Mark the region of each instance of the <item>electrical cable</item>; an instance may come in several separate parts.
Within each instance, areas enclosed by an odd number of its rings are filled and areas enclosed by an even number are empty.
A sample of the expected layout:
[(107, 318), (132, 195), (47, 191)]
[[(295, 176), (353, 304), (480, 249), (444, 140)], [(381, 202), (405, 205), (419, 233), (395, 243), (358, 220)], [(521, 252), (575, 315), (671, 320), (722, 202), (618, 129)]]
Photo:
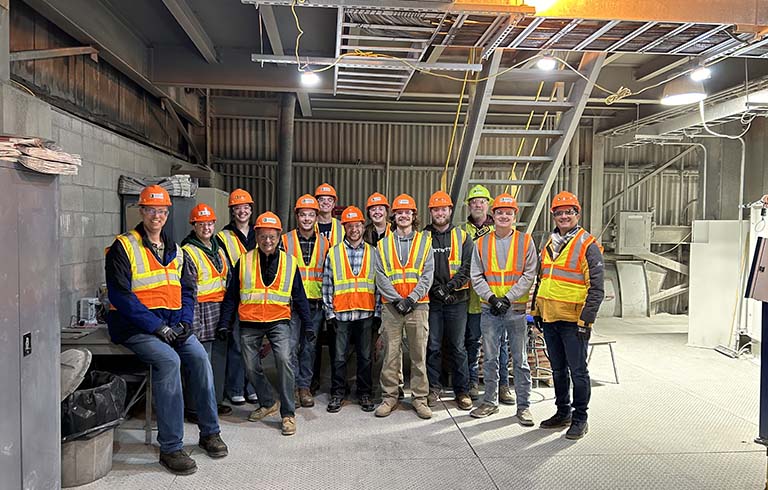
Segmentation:
[(662, 255), (667, 254), (673, 251), (683, 244), (688, 242), (684, 241), (691, 236), (692, 232), (690, 232), (672, 247), (670, 249), (660, 252), (656, 252), (657, 255)]

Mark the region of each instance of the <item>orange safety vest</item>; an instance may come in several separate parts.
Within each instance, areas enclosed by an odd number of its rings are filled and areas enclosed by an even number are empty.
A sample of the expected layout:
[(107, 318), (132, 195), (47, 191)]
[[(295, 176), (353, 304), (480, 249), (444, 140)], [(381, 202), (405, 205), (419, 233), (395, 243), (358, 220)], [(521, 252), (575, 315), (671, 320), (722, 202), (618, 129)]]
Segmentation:
[(192, 244), (186, 244), (182, 248), (189, 256), (196, 267), (197, 271), (197, 300), (199, 303), (214, 302), (219, 302), (223, 301), (225, 295), (228, 270), (227, 260), (224, 252), (222, 248), (217, 249), (222, 263), (222, 270), (218, 271), (211, 260), (205, 252), (198, 247)]
[(330, 246), (329, 241), (322, 235), (316, 232), (316, 238), (309, 265), (305, 264), (301, 247), (299, 243), (299, 234), (297, 229), (283, 235), (282, 240), (283, 248), (286, 253), (296, 258), (298, 266), (302, 279), (306, 294), (308, 299), (322, 299), (322, 279), (324, 262)]
[[(450, 278), (453, 278), (459, 270), (461, 266), (463, 258), (463, 245), (468, 237), (468, 233), (458, 227), (454, 227), (451, 234), (451, 250), (448, 259)], [(469, 289), (469, 280), (456, 289), (457, 290)]]
[(246, 253), (241, 260), (239, 273), (240, 283), (240, 303), (238, 309), (240, 320), (248, 322), (260, 322), (289, 321), (291, 316), (290, 302), (294, 278), (297, 271), (297, 264), (295, 258), (278, 249), (279, 258), (277, 273), (271, 284), (265, 285), (262, 280), (259, 254), (257, 250), (253, 250)]
[[(532, 239), (530, 235), (515, 230), (512, 235), (509, 253), (506, 258), (501, 258), (505, 261), (503, 266), (499, 267), (499, 258), (496, 252), (496, 233), (492, 232), (481, 237), (476, 242), (483, 268), (485, 280), (496, 297), (502, 298), (517, 282), (521, 278), (524, 271), (526, 257), (528, 249), (532, 244)], [(529, 291), (513, 302), (519, 304), (526, 304), (529, 299)], [(482, 299), (483, 304), (488, 302)]]
[(221, 239), (231, 264), (233, 265), (237, 263), (241, 255), (245, 254), (246, 252), (245, 246), (243, 245), (235, 232), (231, 230), (222, 230), (216, 235)]
[(117, 237), (124, 249), (131, 265), (131, 291), (143, 305), (149, 309), (161, 309), (178, 310), (182, 308), (181, 295), (181, 275), (183, 263), (183, 254), (178, 245), (174, 244), (176, 248), (176, 257), (167, 266), (163, 266), (149, 249), (143, 245), (141, 236), (137, 231), (133, 230)]
[(580, 229), (576, 234), (563, 248), (554, 261), (546, 250), (551, 243), (551, 237), (541, 252), (541, 273), (537, 297), (575, 304), (583, 304), (586, 299), (588, 289), (587, 282), (583, 271), (583, 267), (589, 245), (596, 242), (595, 238), (584, 229)]
[[(331, 247), (343, 242), (344, 236), (344, 231), (343, 227), (338, 219), (332, 217), (331, 222), (331, 229), (329, 243)], [(319, 223), (315, 225), (316, 233), (320, 234), (319, 229)]]
[(358, 310), (374, 312), (375, 308), (375, 271), (373, 265), (373, 248), (368, 244), (363, 242), (364, 249), (361, 267), (357, 275), (353, 274), (350, 264), (345, 243), (338, 244), (331, 248), (329, 259), (334, 287), (333, 304), (335, 312), (345, 312)]
[[(415, 232), (407, 264), (402, 265), (397, 255), (395, 246), (394, 233), (383, 238), (378, 242), (377, 247), (382, 260), (385, 273), (392, 283), (397, 292), (404, 298), (412, 292), (421, 277), (426, 259), (431, 248), (431, 237), (430, 233)], [(429, 303), (428, 294), (425, 294), (417, 303)], [(385, 298), (383, 302), (389, 302)]]

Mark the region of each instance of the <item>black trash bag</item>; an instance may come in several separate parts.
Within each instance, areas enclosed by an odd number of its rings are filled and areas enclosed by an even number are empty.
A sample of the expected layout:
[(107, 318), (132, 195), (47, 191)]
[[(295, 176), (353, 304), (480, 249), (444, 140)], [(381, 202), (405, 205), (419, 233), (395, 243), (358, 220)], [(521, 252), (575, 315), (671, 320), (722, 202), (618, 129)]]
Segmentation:
[(84, 379), (78, 389), (64, 400), (61, 405), (61, 430), (63, 442), (79, 439), (89, 439), (107, 430), (120, 424), (123, 420), (127, 389), (125, 380), (114, 374), (101, 371), (91, 371)]

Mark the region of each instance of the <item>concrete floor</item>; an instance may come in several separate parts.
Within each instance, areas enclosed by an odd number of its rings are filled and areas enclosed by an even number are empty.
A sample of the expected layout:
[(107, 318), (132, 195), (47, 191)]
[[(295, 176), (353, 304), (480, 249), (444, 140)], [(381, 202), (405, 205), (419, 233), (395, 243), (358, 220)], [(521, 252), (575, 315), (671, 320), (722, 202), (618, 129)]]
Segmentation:
[[(105, 478), (81, 488), (95, 489), (274, 488), (387, 488), (646, 489), (764, 489), (766, 470), (766, 450), (754, 443), (759, 413), (759, 365), (751, 359), (733, 360), (713, 351), (686, 347), (687, 318), (662, 315), (647, 320), (599, 319), (598, 334), (618, 340), (615, 348), (621, 384), (615, 385), (607, 347), (596, 348), (590, 367), (593, 382), (589, 434), (581, 441), (567, 441), (560, 432), (520, 427), (514, 418), (515, 408), (502, 406), (499, 414), (479, 420), (457, 410), (451, 400), (440, 404), (429, 422), (418, 419), (407, 403), (386, 419), (377, 419), (351, 402), (336, 414), (326, 413), (327, 395), (321, 393), (314, 408), (297, 410), (298, 434), (292, 437), (280, 436), (277, 416), (258, 423), (248, 423), (246, 407), (222, 419), (222, 436), (231, 449), (228, 458), (213, 461), (198, 449), (196, 428), (187, 423), (187, 447), (200, 466), (196, 475), (176, 477), (157, 465), (157, 447), (144, 446), (142, 431), (122, 430), (117, 432), (113, 469)], [(531, 410), (537, 423), (555, 413), (552, 388), (534, 388)]]

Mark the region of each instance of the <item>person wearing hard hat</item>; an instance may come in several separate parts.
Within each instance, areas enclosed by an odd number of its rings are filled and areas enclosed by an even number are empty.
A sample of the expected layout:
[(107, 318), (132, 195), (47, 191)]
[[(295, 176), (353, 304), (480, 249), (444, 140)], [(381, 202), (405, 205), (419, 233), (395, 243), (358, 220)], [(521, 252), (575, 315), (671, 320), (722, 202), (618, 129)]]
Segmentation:
[(392, 226), (388, 219), (389, 208), (390, 206), (389, 202), (383, 194), (375, 192), (368, 197), (366, 204), (366, 211), (370, 221), (365, 227), (363, 239), (372, 246), (376, 246), (379, 240), (388, 234), (392, 232)]
[(195, 296), (194, 279), (182, 275), (184, 256), (181, 249), (163, 229), (168, 217), (171, 201), (168, 192), (157, 184), (142, 189), (138, 204), (142, 221), (131, 231), (118, 236), (106, 254), (105, 270), (110, 309), (106, 319), (112, 342), (124, 345), (151, 368), (152, 388), (158, 427), (157, 439), (160, 446), (159, 463), (175, 474), (186, 475), (197, 471), (197, 464), (183, 449), (184, 423), (184, 405), (180, 366), (189, 374), (192, 399), (195, 400), (200, 434), (199, 445), (210, 457), (219, 458), (228, 455), (228, 448), (221, 438), (211, 366), (204, 348), (192, 331)]
[[(556, 414), (540, 423), (541, 428), (556, 429), (570, 426), (565, 437), (574, 440), (582, 438), (588, 432), (587, 413), (591, 392), (591, 383), (587, 366), (587, 353), (591, 330), (604, 296), (604, 269), (602, 249), (598, 241), (578, 224), (581, 208), (577, 196), (564, 190), (555, 196), (551, 205), (551, 213), (556, 226), (541, 253), (541, 264), (537, 289), (534, 296), (532, 314), (536, 323), (543, 331), (551, 365), (555, 390)], [(574, 397), (571, 399), (569, 385), (572, 380)]]
[(330, 246), (328, 240), (316, 230), (317, 216), (319, 209), (317, 200), (308, 193), (298, 198), (295, 207), (297, 228), (282, 236), (282, 250), (296, 258), (299, 270), (310, 307), (311, 323), (309, 330), (301, 329), (302, 323), (296, 311), (292, 313), (291, 323), (293, 363), (299, 402), (302, 407), (314, 407), (314, 400), (310, 390), (310, 386), (313, 376), (318, 335), (323, 322), (322, 283), (323, 266)]
[(377, 243), (378, 254), (375, 259), (376, 285), (384, 303), (381, 328), (384, 347), (384, 359), (380, 378), (383, 400), (374, 414), (378, 417), (387, 417), (398, 404), (398, 385), (402, 375), (402, 342), (404, 329), (408, 340), (411, 363), (411, 377), (410, 384), (413, 400), (413, 407), (420, 418), (431, 419), (432, 412), (427, 403), (429, 385), (426, 368), (426, 352), (428, 337), (429, 291), (433, 281), (434, 261), (430, 234), (416, 231), (418, 227), (417, 208), (414, 199), (405, 193), (394, 198), (392, 207), (396, 229)]
[(328, 239), (331, 246), (341, 243), (343, 239), (343, 228), (339, 220), (333, 217), (333, 213), (338, 199), (336, 191), (334, 187), (327, 183), (323, 183), (316, 188), (314, 195), (318, 202), (319, 208), (317, 221), (319, 232)]
[[(465, 334), (465, 344), (468, 360), (469, 386), (469, 394), (472, 400), (479, 400), (479, 357), (481, 342), (481, 331), (480, 327), (481, 315), (481, 300), (470, 284), (467, 320)], [(485, 186), (478, 184), (470, 189), (465, 202), (470, 210), (465, 226), (465, 230), (474, 242), (494, 230), (493, 219), (488, 210), (492, 196)], [(506, 339), (502, 342), (498, 361), (499, 369), (499, 379), (498, 396), (501, 403), (511, 405), (515, 403), (515, 398), (509, 387), (509, 360), (508, 343)]]
[[(195, 289), (194, 319), (192, 325), (192, 330), (205, 349), (211, 362), (217, 406), (219, 415), (228, 415), (232, 413), (232, 407), (222, 404), (227, 354), (227, 337), (217, 337), (216, 330), (220, 314), (220, 307), (224, 297), (229, 276), (229, 268), (224, 250), (214, 238), (216, 216), (212, 208), (203, 202), (193, 208), (190, 214), (189, 221), (194, 228), (181, 243), (184, 256), (182, 276), (188, 279)], [(189, 390), (185, 390), (187, 398), (185, 405), (188, 421), (197, 422), (197, 416)]]
[(519, 207), (514, 197), (504, 192), (495, 198), (491, 210), (494, 221), (494, 231), (484, 235), (476, 241), (470, 274), (473, 287), (481, 299), (481, 330), (483, 339), (485, 392), (482, 403), (469, 414), (476, 418), (483, 418), (499, 412), (497, 390), (499, 373), (498, 358), (501, 344), (507, 334), (514, 373), (514, 385), (517, 407), (516, 415), (520, 424), (527, 427), (535, 425), (530, 410), (531, 374), (527, 357), (527, 331), (526, 310), (530, 291), (536, 276), (538, 263), (535, 245), (530, 235), (516, 230), (515, 223)]
[[(230, 270), (239, 259), (242, 254), (255, 248), (256, 244), (254, 231), (251, 226), (250, 222), (252, 215), (254, 202), (251, 196), (247, 191), (237, 188), (229, 194), (228, 204), (231, 220), (215, 237), (226, 254)], [(243, 405), (247, 402), (256, 403), (257, 399), (253, 388), (247, 381), (240, 345), (239, 325), (235, 323), (233, 334), (228, 340), (227, 363), (225, 385), (225, 394), (233, 405)]]
[[(270, 211), (257, 216), (255, 225), (257, 248), (244, 254), (233, 268), (232, 275), (221, 310), (221, 315), (217, 331), (231, 333), (234, 320), (239, 316), (241, 341), (248, 379), (255, 388), (260, 406), (249, 415), (248, 420), (254, 422), (280, 411), (282, 434), (288, 436), (296, 433), (295, 407), (294, 397), (295, 377), (292, 365), (292, 347), (290, 323), (292, 311), (298, 312), (304, 329), (312, 328), (309, 307), (296, 258), (278, 249), (282, 227), (279, 217)], [(263, 370), (260, 355), (261, 346), (266, 336), (273, 352), (277, 369), (279, 402), (275, 400), (273, 389)]]
[(423, 230), (431, 236), (434, 259), (434, 278), (429, 295), (429, 334), (427, 350), (427, 369), (430, 389), (427, 401), (430, 407), (437, 405), (442, 389), (441, 381), (442, 369), (442, 350), (445, 342), (452, 372), (451, 378), (457, 407), (462, 410), (471, 410), (472, 401), (468, 393), (469, 385), (467, 357), (465, 346), (465, 332), (469, 294), (469, 275), (473, 246), (473, 242), (465, 231), (455, 226), (451, 222), (453, 203), (449, 195), (442, 191), (436, 191), (430, 198), (428, 204), (432, 222)]
[(347, 350), (351, 344), (355, 344), (357, 373), (356, 382), (357, 399), (362, 410), (368, 412), (373, 411), (372, 390), (371, 342), (373, 318), (380, 315), (378, 296), (376, 292), (374, 262), (375, 248), (363, 241), (364, 224), (365, 218), (362, 211), (354, 206), (349, 206), (342, 213), (341, 222), (345, 230), (345, 237), (343, 242), (332, 247), (325, 261), (323, 276), (323, 300), (327, 319), (335, 324), (336, 341), (332, 375), (331, 397), (326, 411), (333, 413), (340, 411), (344, 400), (346, 384)]

